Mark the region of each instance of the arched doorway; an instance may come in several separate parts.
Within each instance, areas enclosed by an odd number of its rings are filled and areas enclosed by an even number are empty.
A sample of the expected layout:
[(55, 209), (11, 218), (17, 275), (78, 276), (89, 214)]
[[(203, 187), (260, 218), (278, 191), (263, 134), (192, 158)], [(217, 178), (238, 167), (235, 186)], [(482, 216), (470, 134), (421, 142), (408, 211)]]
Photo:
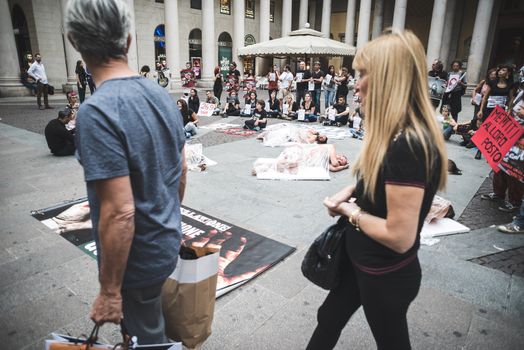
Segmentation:
[(166, 55), (165, 44), (165, 27), (162, 23), (155, 28), (154, 33), (154, 37), (155, 57), (155, 61), (159, 61), (163, 59), (165, 59)]
[(229, 70), (229, 66), (232, 61), (232, 39), (229, 33), (223, 31), (218, 38), (218, 60), (222, 74), (226, 76)]
[(202, 56), (202, 33), (200, 29), (196, 28), (189, 33), (189, 60), (187, 61), (192, 61), (192, 58), (201, 58)]
[(12, 9), (12, 21), (19, 62), (20, 67), (28, 65), (27, 64), (26, 54), (32, 54), (28, 27), (25, 15), (22, 9), (19, 5), (14, 5)]
[[(255, 69), (255, 59), (246, 57), (243, 60), (244, 73)], [(248, 46), (251, 45), (256, 44), (256, 41), (253, 35), (249, 34), (248, 33), (245, 37), (245, 38), (244, 46)]]

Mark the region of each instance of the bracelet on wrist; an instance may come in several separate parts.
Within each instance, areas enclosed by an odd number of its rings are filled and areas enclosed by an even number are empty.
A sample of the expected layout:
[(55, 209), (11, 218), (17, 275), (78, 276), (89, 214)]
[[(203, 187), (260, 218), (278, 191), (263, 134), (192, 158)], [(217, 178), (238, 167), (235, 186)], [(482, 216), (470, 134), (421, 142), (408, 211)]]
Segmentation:
[(356, 227), (356, 222), (355, 220), (357, 215), (361, 212), (361, 208), (359, 208), (350, 213), (350, 214), (348, 218), (349, 223), (354, 226)]

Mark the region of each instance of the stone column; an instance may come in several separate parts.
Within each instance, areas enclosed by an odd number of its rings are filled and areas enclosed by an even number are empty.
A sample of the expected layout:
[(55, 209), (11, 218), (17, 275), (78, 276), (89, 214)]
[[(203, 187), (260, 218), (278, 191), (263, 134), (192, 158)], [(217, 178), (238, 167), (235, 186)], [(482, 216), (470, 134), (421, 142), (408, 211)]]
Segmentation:
[(293, 31), (292, 30), (292, 0), (282, 0), (282, 37), (288, 36), (289, 32)]
[(384, 0), (375, 0), (375, 4), (373, 12), (373, 20), (372, 35), (372, 39), (374, 39), (378, 37), (382, 32), (383, 21), (384, 15)]
[(19, 74), (20, 70), (13, 28), (8, 1), (6, 0), (0, 0), (0, 60), (3, 64), (0, 64), (0, 97), (18, 96), (29, 95), (29, 90), (22, 85), (19, 80)]
[(126, 0), (130, 12), (131, 18), (131, 24), (130, 33), (132, 37), (130, 47), (128, 53), (128, 64), (130, 68), (138, 73), (139, 69), (138, 64), (137, 45), (136, 28), (135, 23), (135, 19), (134, 0)]
[[(245, 41), (245, 0), (234, 0), (233, 13), (234, 26), (233, 35), (233, 59), (237, 64), (237, 68), (243, 75), (244, 71), (242, 59), (238, 57), (238, 50), (244, 47)], [(291, 2), (291, 0), (288, 1)]]
[(300, 0), (299, 17), (299, 29), (303, 29), (305, 25), (308, 21), (308, 0)]
[(213, 83), (214, 78), (213, 73), (217, 58), (216, 47), (217, 40), (215, 37), (215, 11), (214, 0), (202, 0), (202, 58), (202, 85), (206, 86)]
[(330, 38), (331, 28), (331, 0), (324, 0), (323, 3), (322, 12), (322, 16), (321, 31), (324, 35), (324, 37), (329, 38)]
[(345, 40), (345, 43), (349, 45), (354, 46), (355, 25), (356, 5), (356, 0), (348, 0), (347, 10), (346, 17)]
[(475, 20), (469, 56), (468, 58), (467, 79), (469, 83), (474, 83), (478, 82), (480, 75), (485, 53), (489, 31), (489, 25), (491, 18), (494, 0), (479, 0)]
[(180, 77), (178, 73), (182, 66), (180, 60), (180, 52), (179, 48), (182, 43), (179, 30), (179, 21), (174, 19), (179, 19), (178, 4), (178, 0), (165, 0), (164, 18), (165, 28), (165, 36), (166, 58), (167, 65), (170, 69), (171, 75), (171, 87), (175, 87), (180, 80)]
[(369, 37), (370, 20), (371, 14), (371, 8), (372, 0), (361, 0), (360, 5), (359, 17), (359, 21), (357, 35), (357, 48), (359, 48), (369, 41)]
[(442, 44), (439, 57), (443, 63), (444, 67), (448, 67), (450, 51), (451, 44), (451, 36), (453, 28), (454, 18), (456, 10), (456, 0), (448, 0), (447, 3), (444, 26), (442, 37)]
[(260, 42), (269, 41), (270, 37), (270, 0), (260, 0)]
[(439, 58), (442, 42), (446, 11), (446, 6), (447, 0), (434, 0), (434, 3), (432, 17), (430, 30), (428, 42), (427, 55), (427, 66), (431, 68), (431, 64), (435, 59)]
[(76, 84), (76, 62), (82, 59), (80, 54), (76, 51), (70, 42), (66, 35), (64, 26), (63, 19), (64, 18), (68, 0), (61, 0), (62, 16), (62, 32), (64, 44), (65, 57), (67, 66), (67, 80), (63, 87), (63, 91), (71, 91)]
[(408, 0), (395, 0), (395, 5), (394, 9), (393, 22), (392, 27), (395, 29), (400, 30), (404, 30), (405, 28), (405, 20), (406, 16), (407, 4)]

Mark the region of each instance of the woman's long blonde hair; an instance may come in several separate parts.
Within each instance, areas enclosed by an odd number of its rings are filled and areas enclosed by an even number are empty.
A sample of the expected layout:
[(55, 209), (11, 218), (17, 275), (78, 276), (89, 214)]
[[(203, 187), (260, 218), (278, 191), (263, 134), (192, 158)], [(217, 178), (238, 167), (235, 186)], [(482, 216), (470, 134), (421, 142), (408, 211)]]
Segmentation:
[[(427, 179), (435, 171), (440, 172), (440, 182), (437, 188), (444, 189), (447, 179), (447, 156), (441, 131), (436, 122), (435, 113), (429, 98), (425, 51), (419, 39), (409, 30), (401, 33), (389, 31), (360, 48), (353, 62), (353, 67), (357, 70), (366, 70), (368, 85), (364, 110), (366, 126), (366, 135), (361, 153), (355, 163), (353, 172), (364, 181), (364, 191), (373, 202), (378, 178), (384, 158), (392, 141), (401, 130), (410, 143), (413, 138), (419, 141), (425, 153)], [(436, 150), (441, 160), (440, 165), (436, 163), (436, 154), (432, 149)]]

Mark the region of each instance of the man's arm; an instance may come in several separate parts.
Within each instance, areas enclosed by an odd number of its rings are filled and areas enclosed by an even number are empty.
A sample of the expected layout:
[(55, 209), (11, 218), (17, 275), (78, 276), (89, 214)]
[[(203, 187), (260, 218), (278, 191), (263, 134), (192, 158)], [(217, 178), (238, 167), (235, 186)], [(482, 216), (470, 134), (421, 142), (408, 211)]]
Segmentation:
[(129, 175), (96, 181), (94, 185), (97, 195), (100, 200), (100, 216), (98, 228), (101, 252), (101, 262), (99, 275), (100, 291), (92, 307), (91, 318), (95, 323), (100, 324), (107, 322), (119, 323), (122, 316), (122, 303), (121, 290), (129, 254), (135, 231), (134, 221), (135, 207)]
[(179, 198), (181, 204), (182, 202), (184, 197), (187, 180), (187, 167), (185, 151), (185, 145), (182, 151), (182, 171), (179, 186)]
[(38, 81), (39, 80), (37, 76), (34, 75), (34, 72), (36, 68), (35, 69), (35, 64), (33, 63), (29, 68), (27, 72), (29, 76), (30, 75), (35, 81)]

